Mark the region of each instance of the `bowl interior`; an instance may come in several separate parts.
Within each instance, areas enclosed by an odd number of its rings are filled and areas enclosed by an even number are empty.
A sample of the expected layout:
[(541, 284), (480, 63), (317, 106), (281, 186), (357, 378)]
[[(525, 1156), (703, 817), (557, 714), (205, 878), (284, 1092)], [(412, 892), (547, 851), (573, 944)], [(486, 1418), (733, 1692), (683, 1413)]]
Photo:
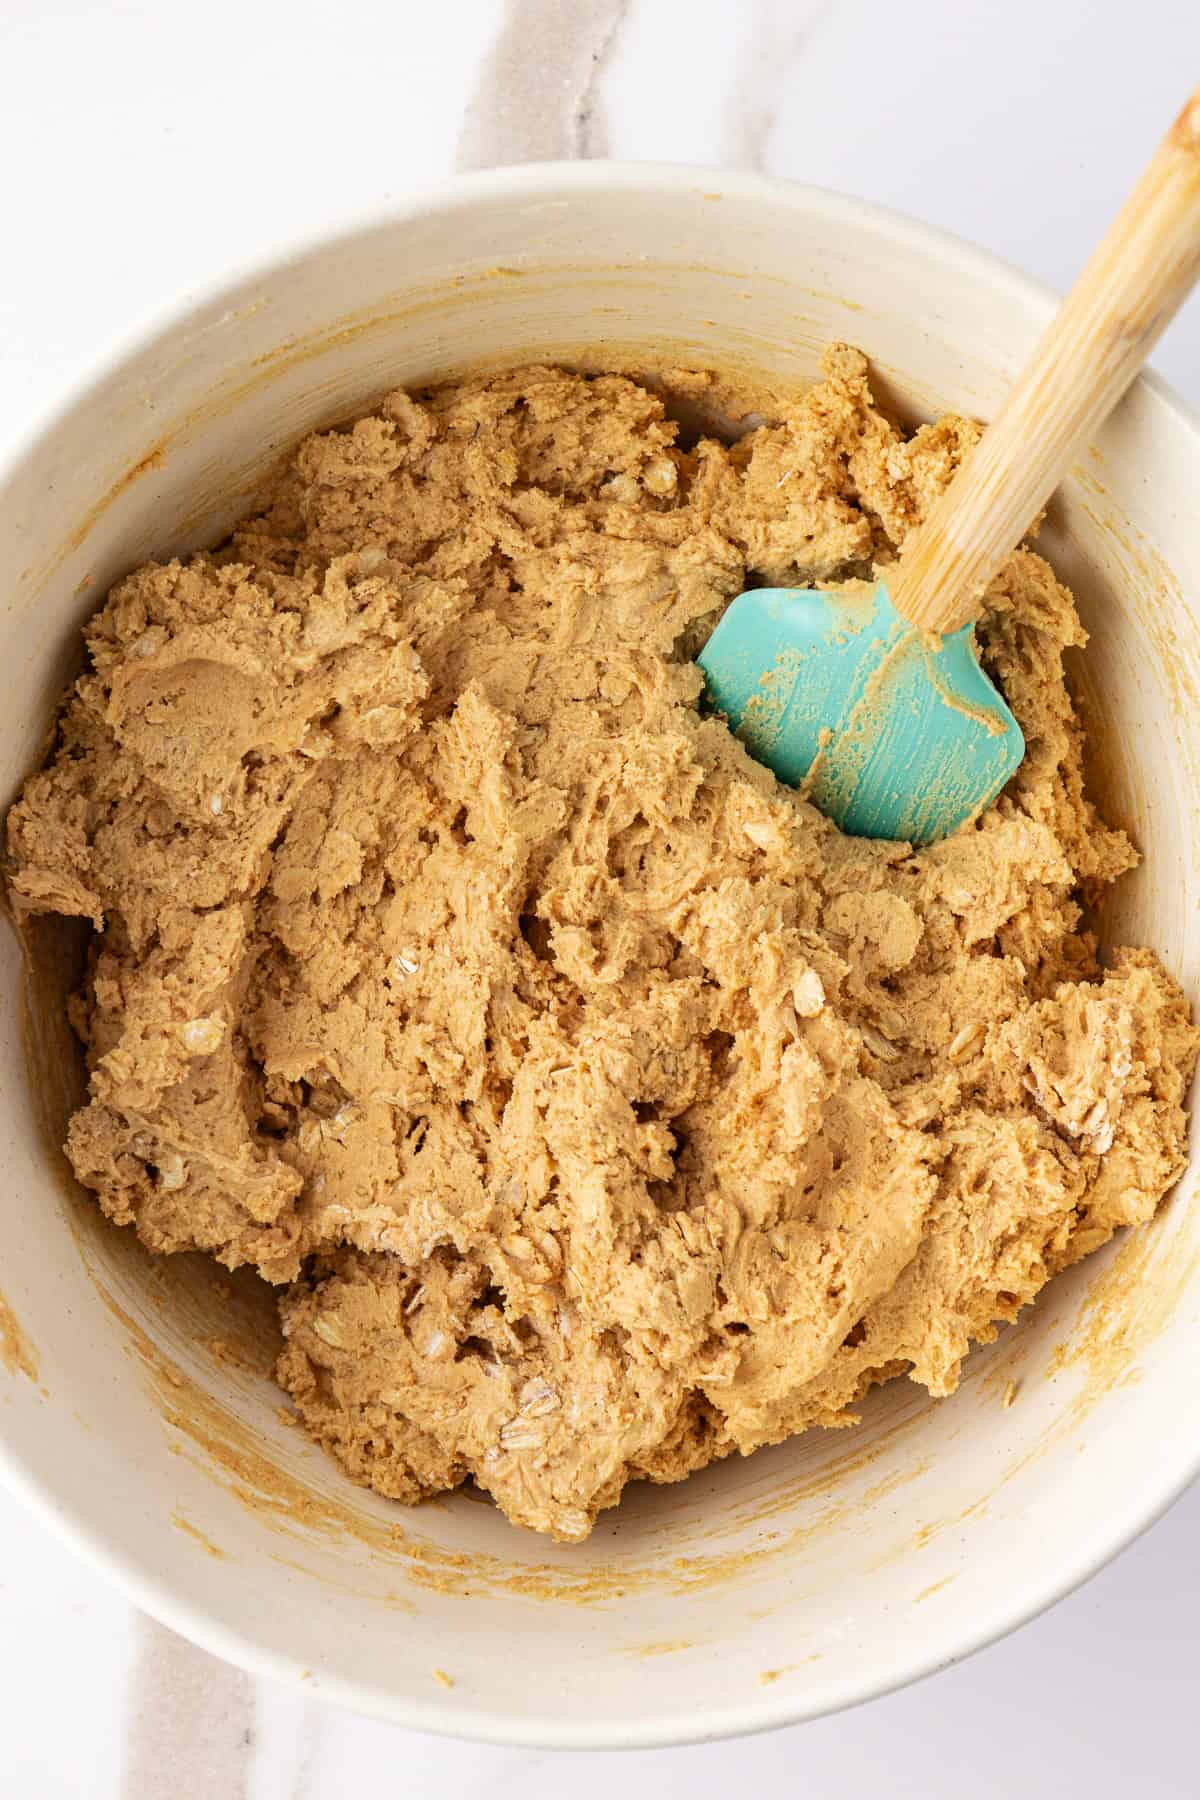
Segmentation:
[[(1197, 1461), (1187, 1399), (1200, 1356), (1194, 1271), (1200, 1245), (1190, 1174), (1157, 1221), (1053, 1284), (1023, 1323), (971, 1358), (959, 1394), (936, 1405), (906, 1381), (873, 1394), (859, 1429), (807, 1437), (662, 1490), (635, 1486), (584, 1547), (560, 1549), (518, 1532), (469, 1492), (408, 1512), (354, 1489), (288, 1421), (268, 1374), (274, 1326), (264, 1290), (194, 1257), (154, 1263), (75, 1189), (58, 1148), (79, 1071), (60, 1013), (79, 943), (47, 926), (27, 969), (11, 933), (0, 939), (0, 1164), (8, 1200), (0, 1311), (4, 1453), (13, 1478), (146, 1606), (220, 1654), (418, 1726), (541, 1743), (662, 1743), (800, 1718), (858, 1699), (950, 1660), (1027, 1615), (1095, 1567), (1175, 1493)], [(389, 386), (484, 363), (550, 359), (660, 371), (675, 363), (718, 367), (760, 396), (813, 378), (825, 344), (847, 338), (870, 354), (884, 401), (914, 419), (950, 406), (987, 416), (1049, 313), (1049, 300), (987, 259), (896, 218), (800, 188), (698, 172), (589, 166), (487, 175), (224, 290), (124, 357), (35, 439), (0, 489), (1, 798), (7, 803), (44, 747), (53, 706), (77, 659), (76, 629), (115, 578), (142, 559), (212, 542), (248, 506), (280, 453), (311, 427), (352, 415)], [(1200, 788), (1199, 548), (1187, 503), (1200, 487), (1200, 433), (1172, 400), (1142, 383), (1083, 457), (1053, 509), (1043, 545), (1078, 597), (1094, 640), (1073, 674), (1092, 726), (1095, 778), (1110, 816), (1129, 827), (1146, 859), (1104, 907), (1105, 937), (1152, 944), (1195, 997), (1197, 844), (1189, 800)]]

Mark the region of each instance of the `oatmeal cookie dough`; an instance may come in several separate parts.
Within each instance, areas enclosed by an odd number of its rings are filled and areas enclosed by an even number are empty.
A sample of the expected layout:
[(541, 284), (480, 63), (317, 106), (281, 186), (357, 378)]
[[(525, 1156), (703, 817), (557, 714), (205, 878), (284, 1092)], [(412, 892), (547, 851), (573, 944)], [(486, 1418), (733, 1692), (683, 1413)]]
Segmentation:
[[(578, 1540), (632, 1478), (673, 1481), (717, 1457), (852, 1420), (866, 1389), (899, 1373), (949, 1394), (968, 1348), (1017, 1315), (1053, 1274), (1154, 1210), (1183, 1167), (1184, 1094), (1198, 1046), (1181, 994), (1147, 950), (1118, 950), (1102, 967), (1080, 910), (1135, 861), (1083, 792), (1080, 729), (1063, 681), (1063, 652), (1085, 641), (1071, 599), (1038, 555), (1022, 549), (990, 590), (981, 643), (1029, 742), (1024, 767), (979, 823), (928, 849), (847, 839), (701, 713), (693, 651), (746, 580), (825, 584), (892, 559), (977, 435), (956, 418), (903, 437), (873, 407), (863, 358), (844, 347), (793, 409), (737, 443), (682, 446), (658, 396), (632, 380), (535, 367), (386, 399), (372, 417), (302, 443), (265, 507), (216, 552), (135, 571), (88, 627), (89, 666), (64, 711), (56, 753), (9, 815), (10, 893), (18, 911), (77, 914), (95, 925), (86, 983), (73, 1005), (92, 1084), (67, 1145), (79, 1178), (155, 1252), (198, 1248), (278, 1283), (286, 1341), (278, 1372), (308, 1427), (355, 1479), (407, 1502), (474, 1477), (520, 1525)], [(676, 381), (702, 401), (704, 376)]]

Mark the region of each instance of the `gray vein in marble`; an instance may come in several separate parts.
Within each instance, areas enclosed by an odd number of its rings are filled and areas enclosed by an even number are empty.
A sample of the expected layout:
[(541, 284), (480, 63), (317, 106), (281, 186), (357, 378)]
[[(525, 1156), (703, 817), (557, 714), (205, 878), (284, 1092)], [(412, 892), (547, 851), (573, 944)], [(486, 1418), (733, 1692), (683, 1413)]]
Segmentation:
[(606, 156), (608, 137), (600, 95), (602, 77), (628, 11), (629, 0), (512, 0), (504, 25), (487, 58), (466, 109), (458, 143), (457, 166), (463, 170), (534, 161)]
[(307, 1704), (301, 1716), (297, 1765), (289, 1800), (316, 1800), (318, 1779), (317, 1772), (324, 1733), (324, 1716), (315, 1706)]
[(831, 0), (808, 0), (808, 4), (780, 7), (771, 0), (759, 0), (751, 9), (746, 23), (745, 49), (723, 109), (722, 164), (762, 172), (777, 119), (789, 96), (787, 84), (794, 75), (800, 54), (832, 9)]
[(122, 1800), (246, 1800), (254, 1734), (254, 1700), (251, 1679), (150, 1620), (142, 1619), (137, 1659), (131, 1675)]

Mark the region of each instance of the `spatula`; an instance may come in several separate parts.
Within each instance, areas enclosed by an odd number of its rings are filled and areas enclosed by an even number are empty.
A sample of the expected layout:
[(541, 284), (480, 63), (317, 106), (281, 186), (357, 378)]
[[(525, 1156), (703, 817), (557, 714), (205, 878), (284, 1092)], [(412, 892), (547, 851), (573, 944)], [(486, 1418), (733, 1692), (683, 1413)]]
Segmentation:
[(949, 835), (989, 805), (1022, 761), (1025, 743), (1016, 719), (978, 661), (973, 632), (987, 586), (1022, 539), (1079, 450), (1120, 399), (1200, 274), (1200, 95), (1198, 89), (1166, 136), (990, 425), (894, 565), (873, 588), (863, 582), (841, 590), (753, 588), (734, 599), (699, 656), (711, 705), (724, 714), (751, 754), (808, 796), (848, 834), (928, 843)]

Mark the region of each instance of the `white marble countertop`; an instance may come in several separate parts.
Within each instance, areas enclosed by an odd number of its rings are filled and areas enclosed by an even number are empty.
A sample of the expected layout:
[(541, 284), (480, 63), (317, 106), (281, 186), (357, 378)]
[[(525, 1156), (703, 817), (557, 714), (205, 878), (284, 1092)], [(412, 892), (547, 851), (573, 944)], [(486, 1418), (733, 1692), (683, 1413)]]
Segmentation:
[[(9, 249), (0, 297), (0, 454), (114, 339), (221, 270), (462, 167), (557, 155), (686, 160), (765, 169), (888, 202), (972, 238), (1060, 288), (1068, 283), (1123, 188), (1200, 71), (1200, 9), (1189, 0), (819, 0), (408, 0), (6, 0), (0, 11), (0, 145)], [(599, 1796), (615, 1780), (631, 1795), (678, 1787), (699, 1800), (739, 1787), (832, 1800), (869, 1793), (941, 1800), (1084, 1792), (1149, 1800), (1196, 1794), (1193, 1723), (1200, 1491), (1194, 1490), (1112, 1567), (1030, 1627), (936, 1679), (847, 1715), (747, 1742), (625, 1756), (557, 1755), (441, 1742), (345, 1715), (225, 1668), (144, 1619), (0, 1492), (0, 1684), (4, 1697), (0, 1795), (27, 1800), (331, 1800), (355, 1792), (456, 1795)], [(1157, 366), (1200, 406), (1200, 301), (1163, 340)]]

